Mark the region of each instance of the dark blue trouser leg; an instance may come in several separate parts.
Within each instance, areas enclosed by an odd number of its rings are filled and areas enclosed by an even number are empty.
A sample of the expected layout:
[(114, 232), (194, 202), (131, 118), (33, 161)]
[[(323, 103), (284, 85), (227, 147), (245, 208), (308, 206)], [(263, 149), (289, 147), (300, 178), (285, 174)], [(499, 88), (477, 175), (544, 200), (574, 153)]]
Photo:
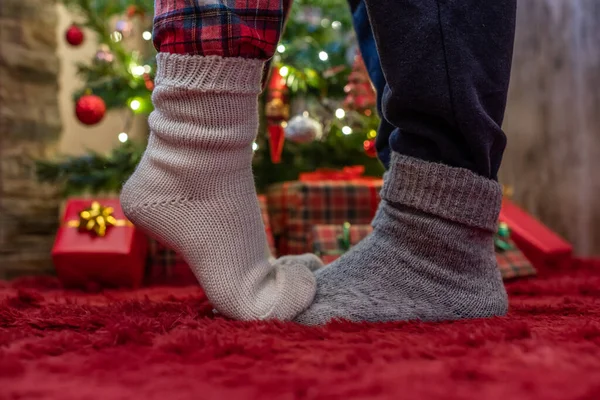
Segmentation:
[[(378, 149), (384, 163), (389, 155), (385, 150), (387, 143), (392, 151), (421, 159), (469, 169), (483, 176), (496, 180), (507, 138), (500, 128), (504, 114), (511, 66), (515, 24), (516, 0), (504, 0), (492, 2), (476, 0), (350, 0), (361, 49), (373, 81), (378, 91), (380, 109), (384, 120), (379, 132)], [(373, 41), (378, 51), (373, 56)], [(381, 73), (375, 65), (378, 59)]]
[(360, 0), (349, 0), (352, 13), (354, 26), (356, 33), (360, 50), (366, 66), (368, 73), (377, 93), (377, 108), (381, 121), (376, 139), (376, 146), (379, 158), (387, 169), (389, 167), (390, 153), (389, 138), (395, 128), (383, 117), (382, 110), (382, 98), (386, 82), (382, 69), (374, 38), (373, 33), (367, 13), (364, 1)]

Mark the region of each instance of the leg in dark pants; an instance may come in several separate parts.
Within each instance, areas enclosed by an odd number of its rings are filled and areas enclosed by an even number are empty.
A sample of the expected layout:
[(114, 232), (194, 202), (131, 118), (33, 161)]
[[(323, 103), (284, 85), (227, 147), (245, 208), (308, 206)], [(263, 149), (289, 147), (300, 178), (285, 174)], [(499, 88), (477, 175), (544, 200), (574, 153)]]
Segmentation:
[(389, 166), (390, 158), (390, 153), (389, 138), (395, 128), (383, 117), (382, 108), (382, 98), (386, 83), (371, 26), (368, 17), (365, 3), (361, 0), (349, 0), (355, 29), (361, 54), (365, 63), (370, 78), (377, 92), (377, 108), (381, 121), (376, 139), (376, 145), (378, 156), (387, 170)]
[[(317, 273), (317, 295), (312, 307), (296, 319), (305, 324), (319, 324), (335, 318), (359, 321), (438, 320), (488, 317), (506, 314), (508, 305), (506, 293), (495, 261), (493, 239), (501, 202), (501, 189), (496, 179), (506, 141), (500, 126), (503, 118), (509, 80), (515, 24), (516, 0), (485, 2), (478, 0), (366, 0), (362, 3), (352, 0), (351, 5), (365, 61), (380, 96), (379, 104), (383, 119), (377, 144), (380, 157), (389, 167), (381, 194), (382, 202), (373, 224), (373, 233), (334, 263)], [(377, 54), (372, 51), (372, 40), (376, 42)], [(364, 15), (366, 9), (373, 36)]]
[[(510, 71), (515, 23), (516, 1), (484, 2), (476, 0), (402, 0), (364, 1), (350, 0), (360, 46), (372, 80), (377, 89), (383, 120), (377, 141), (378, 149), (385, 164), (386, 146), (396, 152), (421, 159), (469, 169), (481, 175), (495, 180), (507, 140), (500, 127), (504, 114)], [(375, 41), (378, 52), (374, 50)]]

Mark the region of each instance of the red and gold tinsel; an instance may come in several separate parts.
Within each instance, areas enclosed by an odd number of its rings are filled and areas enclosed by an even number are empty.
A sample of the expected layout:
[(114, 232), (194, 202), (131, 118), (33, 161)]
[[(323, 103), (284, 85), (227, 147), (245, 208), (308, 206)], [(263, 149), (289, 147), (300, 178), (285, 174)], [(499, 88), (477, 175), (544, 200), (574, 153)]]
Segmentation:
[(270, 155), (272, 163), (277, 164), (281, 162), (281, 156), (285, 139), (284, 130), (286, 124), (289, 117), (289, 106), (287, 103), (287, 88), (285, 79), (280, 73), (280, 69), (274, 66), (268, 85), (268, 91), (266, 108), (265, 112), (267, 119), (267, 126), (270, 151)]
[(370, 109), (376, 105), (376, 94), (369, 78), (367, 70), (361, 55), (358, 53), (355, 58), (353, 69), (348, 78), (348, 83), (344, 88), (344, 90), (347, 94), (343, 104), (345, 108), (361, 112), (368, 116), (371, 114)]
[(374, 158), (377, 157), (377, 152), (375, 143), (375, 139), (368, 139), (370, 140), (365, 140), (363, 144), (364, 150), (367, 156)]

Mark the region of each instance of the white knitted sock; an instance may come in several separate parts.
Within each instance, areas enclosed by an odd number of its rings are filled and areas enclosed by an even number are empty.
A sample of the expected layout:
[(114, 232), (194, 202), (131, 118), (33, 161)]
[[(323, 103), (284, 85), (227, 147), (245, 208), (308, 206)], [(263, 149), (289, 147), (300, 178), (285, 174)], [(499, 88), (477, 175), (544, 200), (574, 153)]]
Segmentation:
[(255, 188), (251, 164), (253, 152), (252, 147), (258, 128), (258, 106), (257, 97), (261, 90), (261, 79), (264, 63), (259, 60), (167, 54), (158, 54), (158, 66), (153, 101), (156, 107), (149, 119), (151, 133), (147, 149), (139, 166), (123, 188), (121, 202), (127, 217), (135, 224), (182, 255), (193, 269), (208, 298), (219, 312), (229, 317), (242, 320), (265, 319), (290, 320), (309, 306), (315, 294), (316, 284), (314, 276), (308, 267), (316, 263), (315, 257), (290, 259), (280, 262), (270, 260), (266, 252), (266, 236)]

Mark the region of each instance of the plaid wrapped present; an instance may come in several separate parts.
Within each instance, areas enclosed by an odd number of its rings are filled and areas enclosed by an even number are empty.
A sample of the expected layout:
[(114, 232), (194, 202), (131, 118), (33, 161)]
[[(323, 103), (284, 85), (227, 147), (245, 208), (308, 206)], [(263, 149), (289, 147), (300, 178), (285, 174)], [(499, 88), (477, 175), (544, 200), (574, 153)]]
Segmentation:
[[(380, 200), (379, 193), (382, 186), (382, 180), (365, 178), (346, 180), (311, 180), (304, 177), (304, 180), (281, 183), (270, 187), (268, 193), (268, 207), (271, 219), (271, 224), (277, 245), (278, 255), (300, 254), (312, 251), (313, 246), (311, 240), (313, 226), (327, 224), (342, 224), (348, 221), (353, 224), (369, 224), (374, 216)], [(320, 176), (324, 177), (321, 170)]]
[(338, 225), (317, 225), (313, 227), (312, 238), (313, 248), (313, 252), (321, 258), (325, 264), (329, 264), (339, 257), (355, 245), (373, 231), (371, 225), (352, 225), (346, 222), (342, 226)]
[[(312, 234), (313, 252), (320, 257), (326, 264), (331, 263), (368, 235), (372, 230), (371, 225), (351, 225), (347, 223), (341, 225), (317, 225), (313, 227)], [(535, 275), (536, 271), (532, 264), (514, 244), (510, 236), (509, 228), (506, 224), (500, 223), (498, 231), (494, 238), (497, 262), (503, 278), (505, 280)]]
[(535, 275), (537, 272), (530, 260), (526, 258), (524, 254), (515, 244), (511, 237), (510, 229), (506, 223), (500, 222), (498, 230), (494, 238), (495, 247), (498, 266), (502, 274), (503, 279), (507, 280), (510, 279)]
[(146, 274), (145, 279), (145, 285), (169, 285), (173, 286), (194, 285), (198, 283), (191, 269), (183, 259), (182, 257), (156, 240), (149, 238), (148, 257)]
[[(170, 249), (155, 240), (150, 238), (148, 252), (149, 256), (148, 259), (145, 283), (149, 285), (154, 284), (180, 285), (197, 284), (197, 281), (191, 270), (182, 257)], [(269, 248), (272, 254), (275, 254), (274, 242), (269, 220), (269, 216), (267, 210), (267, 200), (265, 196), (259, 196), (259, 202), (266, 231)]]

